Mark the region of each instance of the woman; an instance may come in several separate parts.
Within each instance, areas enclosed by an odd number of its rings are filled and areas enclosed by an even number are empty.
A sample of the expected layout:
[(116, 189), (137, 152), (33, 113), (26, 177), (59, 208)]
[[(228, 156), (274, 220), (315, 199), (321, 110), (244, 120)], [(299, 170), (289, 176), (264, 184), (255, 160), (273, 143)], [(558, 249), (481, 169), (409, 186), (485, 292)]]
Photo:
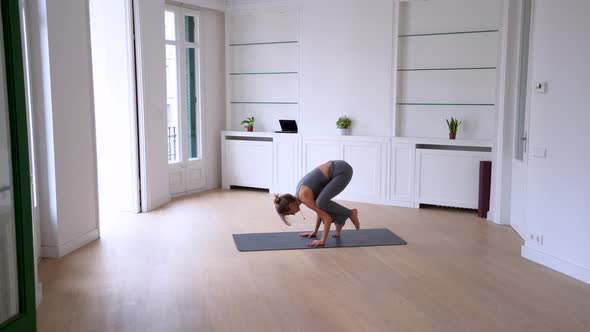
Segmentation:
[(308, 245), (313, 247), (325, 245), (332, 222), (336, 224), (336, 234), (332, 237), (339, 237), (346, 220), (350, 218), (356, 229), (360, 229), (360, 223), (357, 209), (349, 209), (331, 200), (344, 190), (349, 183), (352, 177), (353, 171), (352, 167), (346, 162), (341, 160), (336, 160), (327, 162), (316, 168), (302, 178), (298, 184), (295, 195), (288, 194), (280, 195), (275, 195), (275, 207), (282, 220), (288, 225), (292, 225), (285, 218), (286, 215), (292, 215), (298, 212), (302, 203), (317, 213), (316, 224), (313, 232), (299, 234), (303, 237), (316, 238), (321, 222), (324, 221), (324, 230), (321, 239), (309, 242)]

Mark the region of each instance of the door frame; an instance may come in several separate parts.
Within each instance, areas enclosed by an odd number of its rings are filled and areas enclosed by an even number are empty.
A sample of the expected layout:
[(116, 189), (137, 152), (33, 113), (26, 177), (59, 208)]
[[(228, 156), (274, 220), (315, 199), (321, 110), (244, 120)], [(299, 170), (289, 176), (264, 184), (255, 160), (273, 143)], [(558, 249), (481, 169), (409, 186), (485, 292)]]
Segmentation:
[(32, 331), (36, 330), (36, 309), (33, 229), (31, 207), (29, 162), (28, 131), (22, 51), (20, 24), (19, 1), (1, 1), (2, 15), (2, 30), (4, 37), (4, 44), (6, 67), (6, 74), (11, 151), (16, 234), (18, 283), (19, 293), (19, 314), (9, 321), (0, 324), (0, 332)]
[[(527, 221), (527, 211), (526, 200), (528, 189), (528, 173), (530, 124), (531, 112), (531, 102), (533, 93), (531, 89), (533, 82), (532, 76), (534, 40), (535, 0), (530, 0), (530, 8), (528, 44), (528, 49), (526, 58), (523, 53), (523, 46), (524, 40), (520, 40), (520, 47), (518, 64), (519, 78), (522, 74), (522, 71), (526, 68), (527, 72), (526, 83), (526, 89), (522, 92), (519, 84), (518, 100), (517, 98), (518, 107), (515, 111), (518, 113), (522, 102), (524, 102), (523, 136), (518, 138), (517, 121), (519, 115), (515, 113), (515, 119), (513, 153), (511, 157), (511, 174), (512, 174), (510, 187), (511, 191), (510, 214), (510, 225), (524, 240), (528, 234)], [(520, 202), (515, 201), (514, 196), (514, 188), (518, 180), (522, 189), (523, 196)], [(522, 142), (522, 160), (516, 158), (516, 148), (517, 142)], [(521, 30), (524, 26), (525, 4), (523, 0), (521, 3)], [(519, 220), (515, 218), (514, 211), (518, 209), (522, 212), (522, 218)], [(515, 171), (518, 171), (521, 177), (514, 177)], [(521, 203), (518, 207), (515, 203)]]

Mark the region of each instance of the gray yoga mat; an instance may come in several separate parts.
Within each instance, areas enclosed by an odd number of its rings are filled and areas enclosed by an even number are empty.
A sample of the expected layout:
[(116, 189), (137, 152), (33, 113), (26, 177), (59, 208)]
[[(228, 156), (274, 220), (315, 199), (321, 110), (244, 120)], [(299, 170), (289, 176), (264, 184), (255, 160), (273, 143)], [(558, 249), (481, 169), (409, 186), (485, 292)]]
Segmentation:
[[(303, 249), (309, 249), (308, 242), (315, 239), (311, 239), (299, 236), (299, 232), (281, 232), (279, 233), (263, 233), (241, 234), (233, 234), (234, 240), (239, 251), (255, 251), (278, 250)], [(388, 229), (381, 228), (379, 229), (343, 230), (340, 238), (331, 238), (332, 232), (331, 232), (324, 246), (319, 248), (354, 247), (371, 246), (404, 245), (408, 243), (399, 237)], [(319, 232), (316, 239), (321, 238), (322, 232)]]

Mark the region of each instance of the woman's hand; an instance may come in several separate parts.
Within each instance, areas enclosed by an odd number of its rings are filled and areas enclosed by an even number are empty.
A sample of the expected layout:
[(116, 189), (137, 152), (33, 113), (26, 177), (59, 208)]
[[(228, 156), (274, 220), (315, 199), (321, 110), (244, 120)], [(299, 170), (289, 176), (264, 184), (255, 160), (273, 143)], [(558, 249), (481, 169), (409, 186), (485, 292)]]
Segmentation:
[(307, 245), (311, 247), (313, 247), (324, 246), (325, 242), (324, 240), (312, 240), (314, 241), (310, 241)]
[(300, 233), (299, 236), (302, 237), (315, 238), (317, 236), (317, 232), (303, 232), (305, 233)]

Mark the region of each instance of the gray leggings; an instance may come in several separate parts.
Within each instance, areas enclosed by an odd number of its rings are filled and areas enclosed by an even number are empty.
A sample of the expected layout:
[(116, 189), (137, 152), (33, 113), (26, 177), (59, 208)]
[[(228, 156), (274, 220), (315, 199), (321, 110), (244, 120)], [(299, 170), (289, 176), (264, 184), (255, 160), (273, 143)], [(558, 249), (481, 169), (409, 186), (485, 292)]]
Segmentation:
[(321, 209), (327, 212), (332, 217), (334, 224), (343, 225), (352, 214), (353, 211), (337, 203), (332, 201), (332, 199), (343, 191), (352, 179), (353, 171), (352, 167), (345, 161), (338, 160), (331, 162), (330, 173), (331, 180), (329, 182), (319, 194), (316, 200), (316, 205)]

